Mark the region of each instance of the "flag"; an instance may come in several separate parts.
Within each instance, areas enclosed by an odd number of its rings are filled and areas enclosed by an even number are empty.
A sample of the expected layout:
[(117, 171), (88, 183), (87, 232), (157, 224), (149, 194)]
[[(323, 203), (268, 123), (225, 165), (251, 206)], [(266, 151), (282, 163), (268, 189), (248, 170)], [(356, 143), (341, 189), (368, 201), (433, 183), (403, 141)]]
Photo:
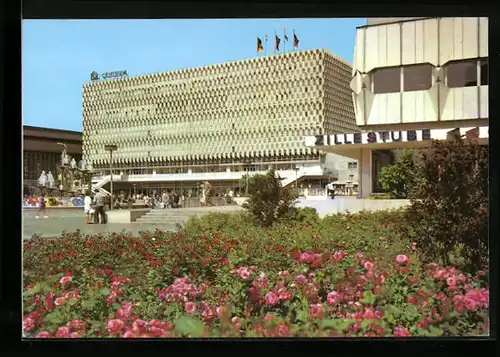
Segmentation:
[(257, 52), (262, 52), (264, 50), (263, 46), (262, 41), (258, 36), (257, 39)]
[(284, 30), (284, 40), (287, 41), (288, 41), (288, 37), (286, 33), (286, 27)]
[(460, 129), (458, 128), (456, 128), (448, 132), (447, 133), (447, 140), (460, 139), (461, 135), (460, 134)]
[(279, 51), (280, 50), (279, 47), (281, 40), (276, 33), (275, 38), (275, 51)]
[(268, 41), (268, 37), (266, 33), (265, 35), (265, 41), (267, 42)]
[(294, 36), (293, 45), (294, 48), (298, 48), (299, 43), (299, 39), (296, 35), (294, 31), (293, 38)]
[(470, 130), (468, 130), (465, 134), (466, 138), (469, 139), (478, 139), (480, 134), (479, 127), (477, 127)]

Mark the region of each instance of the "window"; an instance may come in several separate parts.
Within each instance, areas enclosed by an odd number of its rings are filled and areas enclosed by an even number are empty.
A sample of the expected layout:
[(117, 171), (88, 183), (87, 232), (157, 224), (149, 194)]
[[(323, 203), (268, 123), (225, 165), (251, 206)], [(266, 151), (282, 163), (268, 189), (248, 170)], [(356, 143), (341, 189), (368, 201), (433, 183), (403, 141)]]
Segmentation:
[(451, 62), (445, 65), (446, 70), (446, 74), (447, 86), (450, 88), (455, 88), (477, 86), (477, 60), (468, 60), (466, 61), (457, 61)]
[(373, 90), (375, 94), (386, 93), (395, 93), (401, 91), (401, 74), (400, 67), (394, 67), (392, 68), (388, 68), (378, 69), (374, 71), (372, 76), (373, 84)]
[(488, 59), (486, 58), (484, 58), (480, 60), (480, 85), (489, 85), (489, 79), (488, 63)]
[(348, 168), (351, 169), (356, 169), (357, 167), (357, 162), (349, 162), (348, 164)]
[(429, 64), (418, 64), (420, 65), (415, 65), (403, 67), (404, 91), (413, 91), (426, 90), (431, 88), (432, 84), (432, 66)]

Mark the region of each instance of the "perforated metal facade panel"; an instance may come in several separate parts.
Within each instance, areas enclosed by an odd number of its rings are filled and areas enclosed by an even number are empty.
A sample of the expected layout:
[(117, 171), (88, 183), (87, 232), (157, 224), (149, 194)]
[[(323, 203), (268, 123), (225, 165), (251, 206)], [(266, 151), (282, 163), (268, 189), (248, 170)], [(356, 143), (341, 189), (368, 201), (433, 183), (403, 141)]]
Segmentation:
[(119, 79), (108, 80), (86, 84), (83, 89), (83, 154), (96, 168), (108, 163), (109, 155), (104, 149), (104, 144), (111, 143), (118, 145), (118, 150), (112, 154), (120, 165), (139, 167), (142, 163), (160, 165), (176, 162), (215, 164), (223, 161), (242, 162), (255, 159), (263, 162), (295, 157), (300, 158), (317, 159), (319, 154), (303, 145), (303, 136), (356, 130), (354, 111), (349, 83), (352, 73), (351, 65), (327, 51), (317, 50), (299, 51), (207, 66)]

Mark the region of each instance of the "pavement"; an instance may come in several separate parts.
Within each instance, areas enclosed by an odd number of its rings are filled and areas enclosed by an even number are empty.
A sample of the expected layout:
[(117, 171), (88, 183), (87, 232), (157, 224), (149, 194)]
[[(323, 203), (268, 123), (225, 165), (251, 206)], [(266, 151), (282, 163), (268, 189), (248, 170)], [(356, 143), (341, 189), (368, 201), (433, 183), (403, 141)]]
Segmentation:
[(63, 232), (69, 233), (78, 231), (83, 234), (104, 234), (125, 231), (136, 235), (141, 231), (153, 231), (157, 229), (164, 230), (172, 230), (176, 228), (172, 224), (130, 223), (87, 224), (86, 225), (83, 209), (47, 209), (47, 219), (42, 216), (36, 218), (38, 210), (23, 209), (23, 239), (29, 238), (36, 234), (49, 238), (57, 237)]

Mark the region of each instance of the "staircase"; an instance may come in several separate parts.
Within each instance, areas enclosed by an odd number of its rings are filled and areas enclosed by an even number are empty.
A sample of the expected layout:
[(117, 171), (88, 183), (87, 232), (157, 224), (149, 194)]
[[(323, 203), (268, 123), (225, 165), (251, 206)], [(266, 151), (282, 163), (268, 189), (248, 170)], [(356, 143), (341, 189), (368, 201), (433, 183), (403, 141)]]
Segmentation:
[(136, 220), (137, 223), (144, 224), (166, 225), (175, 228), (176, 224), (183, 224), (191, 218), (199, 217), (212, 212), (227, 213), (237, 212), (242, 210), (242, 208), (238, 206), (219, 206), (215, 207), (203, 207), (191, 208), (169, 209), (154, 209)]

